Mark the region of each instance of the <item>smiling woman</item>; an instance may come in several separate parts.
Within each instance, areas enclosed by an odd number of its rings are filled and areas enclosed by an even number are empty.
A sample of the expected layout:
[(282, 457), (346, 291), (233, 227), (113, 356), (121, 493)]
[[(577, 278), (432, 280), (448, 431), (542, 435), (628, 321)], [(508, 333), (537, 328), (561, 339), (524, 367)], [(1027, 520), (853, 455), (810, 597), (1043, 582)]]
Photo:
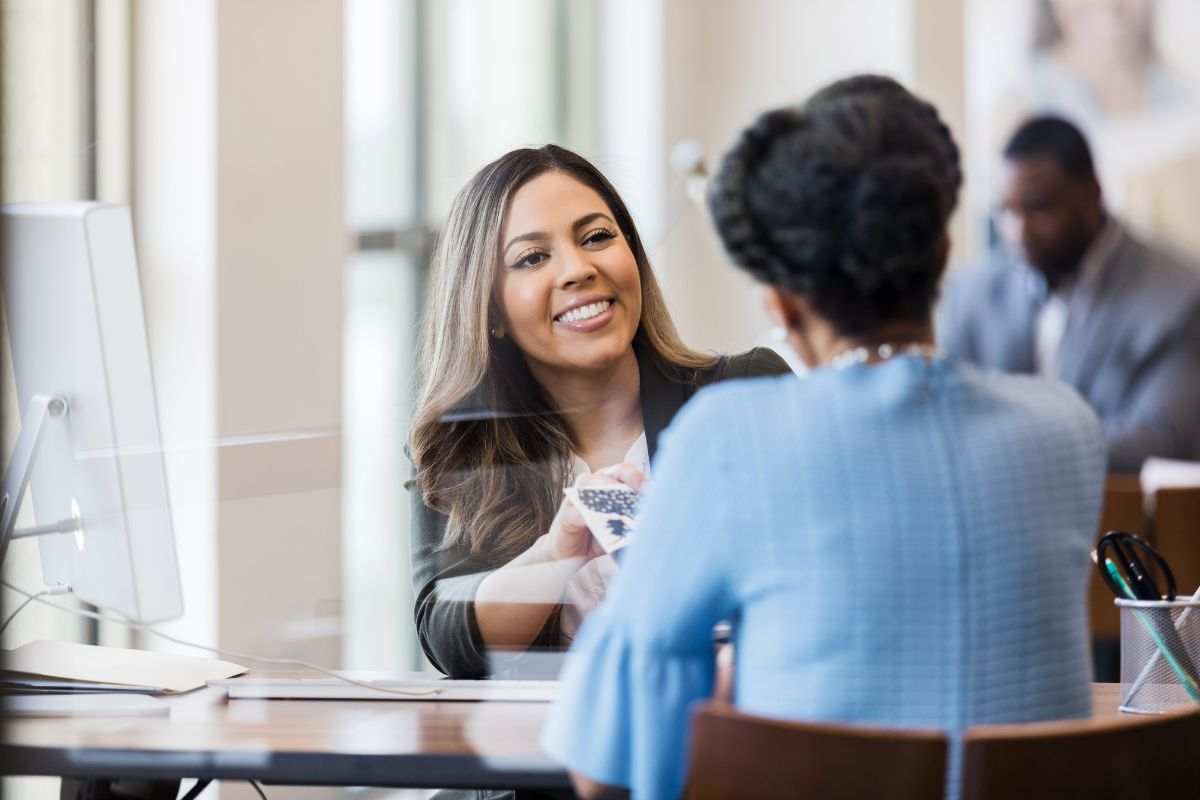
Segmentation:
[(538, 381), (552, 395), (561, 394), (563, 381), (592, 383), (595, 371), (612, 369), (628, 378), (636, 376), (636, 361), (631, 347), (641, 316), (641, 284), (637, 260), (600, 194), (566, 173), (549, 170), (514, 192), (501, 235), (504, 246), (502, 268), (496, 273), (495, 290), (500, 318)]
[(426, 654), (441, 671), (458, 678), (487, 674), (489, 652), (565, 647), (585, 614), (601, 600), (615, 564), (599, 547), (562, 491), (572, 483), (620, 482), (639, 489), (657, 449), (659, 434), (698, 387), (719, 380), (787, 372), (784, 361), (767, 349), (721, 359), (688, 349), (678, 337), (630, 214), (613, 187), (589, 162), (568, 150), (553, 146), (513, 151), (483, 168), (456, 197), (437, 250), (420, 354), (422, 382), (409, 445), (416, 472), (416, 537), (413, 556), (417, 630)]

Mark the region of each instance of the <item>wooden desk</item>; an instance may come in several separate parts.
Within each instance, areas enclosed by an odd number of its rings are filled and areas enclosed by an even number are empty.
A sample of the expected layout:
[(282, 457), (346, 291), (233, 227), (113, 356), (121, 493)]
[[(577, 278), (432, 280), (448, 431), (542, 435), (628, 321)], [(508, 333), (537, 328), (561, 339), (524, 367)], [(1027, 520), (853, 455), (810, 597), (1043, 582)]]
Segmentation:
[(1093, 683), (1092, 687), (1093, 691), (1093, 719), (1102, 720), (1130, 716), (1119, 711), (1121, 699), (1121, 683)]
[[(547, 707), (540, 703), (500, 703), (381, 701), (298, 701), (226, 700), (220, 690), (208, 689), (171, 699), (171, 717), (118, 719), (29, 719), (8, 721), (0, 742), (0, 769), (4, 774), (51, 775), (85, 779), (113, 777), (156, 779), (199, 778), (256, 780), (281, 784), (416, 787), (567, 788), (566, 772), (543, 755), (537, 740)], [(1093, 684), (1096, 719), (1110, 719), (1118, 715), (1119, 684)]]
[(0, 743), (0, 774), (49, 775), (84, 779), (120, 777), (164, 780), (188, 777), (303, 785), (381, 786), (420, 788), (568, 788), (566, 771), (543, 755), (537, 741), (547, 708), (544, 703), (226, 700), (223, 690), (205, 689), (170, 699), (170, 717), (6, 720)]

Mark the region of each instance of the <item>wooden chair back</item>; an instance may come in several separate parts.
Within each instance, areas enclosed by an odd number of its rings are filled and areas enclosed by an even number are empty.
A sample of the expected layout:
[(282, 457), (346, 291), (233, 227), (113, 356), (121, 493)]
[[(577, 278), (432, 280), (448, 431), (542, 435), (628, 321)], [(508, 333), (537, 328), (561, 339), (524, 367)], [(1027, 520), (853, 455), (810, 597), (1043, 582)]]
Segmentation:
[(1155, 507), (1153, 531), (1155, 545), (1170, 564), (1177, 581), (1177, 590), (1180, 595), (1191, 596), (1200, 585), (1200, 487), (1159, 489), (1155, 494)]
[(699, 708), (693, 718), (689, 776), (684, 796), (690, 800), (716, 800), (730, 798), (816, 798), (834, 800), (868, 797), (884, 800), (910, 800), (943, 798), (948, 741), (943, 731), (894, 729), (834, 724), (785, 722), (742, 713), (727, 704), (709, 703)]
[(969, 730), (965, 738), (962, 800), (1048, 800), (1068, 797), (1133, 800), (1162, 800), (1200, 797), (1200, 761), (1196, 749), (1200, 739), (1200, 711), (1188, 711), (1178, 714), (1015, 725), (980, 726)]
[[(1144, 511), (1143, 498), (1138, 475), (1112, 475), (1106, 481), (1105, 496), (1097, 538), (1110, 530), (1120, 530), (1145, 535), (1147, 526)], [(1112, 592), (1102, 580), (1096, 570), (1091, 569), (1089, 583), (1089, 603), (1092, 637), (1096, 639), (1116, 641), (1119, 637), (1119, 617)]]

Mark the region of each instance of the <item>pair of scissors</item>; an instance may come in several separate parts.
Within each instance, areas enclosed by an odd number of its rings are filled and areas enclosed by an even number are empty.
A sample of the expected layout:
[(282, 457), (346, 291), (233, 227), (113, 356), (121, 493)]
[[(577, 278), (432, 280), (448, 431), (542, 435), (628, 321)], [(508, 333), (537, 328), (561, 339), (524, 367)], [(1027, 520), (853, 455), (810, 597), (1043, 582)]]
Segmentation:
[[(1116, 597), (1126, 599), (1149, 600), (1174, 600), (1176, 596), (1176, 579), (1165, 558), (1151, 545), (1136, 534), (1120, 531), (1111, 531), (1100, 538), (1093, 555), (1103, 580)], [(1117, 569), (1119, 576), (1114, 576), (1106, 565), (1110, 561)], [(1162, 584), (1164, 591), (1160, 591), (1160, 584), (1156, 579), (1156, 573)], [(1129, 590), (1134, 596), (1128, 598)], [(1147, 565), (1153, 565), (1152, 571)]]

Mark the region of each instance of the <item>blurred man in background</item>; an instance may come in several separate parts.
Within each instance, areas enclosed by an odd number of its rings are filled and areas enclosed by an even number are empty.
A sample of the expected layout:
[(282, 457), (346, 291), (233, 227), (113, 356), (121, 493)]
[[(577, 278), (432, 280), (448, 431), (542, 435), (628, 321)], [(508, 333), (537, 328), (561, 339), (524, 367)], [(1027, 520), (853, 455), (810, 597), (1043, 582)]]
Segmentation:
[(1039, 374), (1072, 384), (1102, 418), (1108, 439), (1110, 472), (1136, 472), (1148, 456), (1200, 460), (1200, 269), (1136, 237), (1106, 211), (1088, 143), (1078, 128), (1061, 118), (1040, 115), (1022, 124), (1006, 145), (998, 228), (1006, 246), (986, 265), (950, 280), (940, 312), (938, 331), (941, 346), (950, 355), (992, 369)]

